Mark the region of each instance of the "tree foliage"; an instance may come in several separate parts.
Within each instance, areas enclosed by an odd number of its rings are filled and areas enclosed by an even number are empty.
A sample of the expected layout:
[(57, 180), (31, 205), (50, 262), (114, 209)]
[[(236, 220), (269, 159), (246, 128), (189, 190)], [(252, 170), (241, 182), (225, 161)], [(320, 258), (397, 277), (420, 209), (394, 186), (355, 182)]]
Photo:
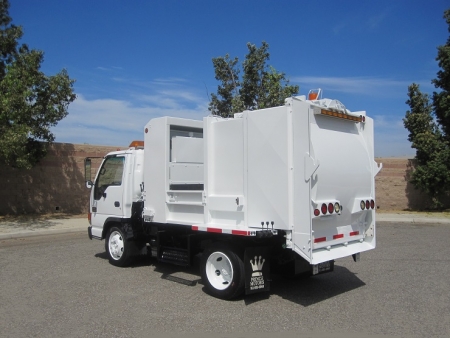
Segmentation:
[[(443, 207), (443, 202), (450, 192), (450, 37), (445, 45), (439, 46), (437, 59), (440, 69), (437, 74), (437, 78), (431, 81), (439, 91), (433, 93), (432, 98), (427, 94), (422, 93), (418, 85), (414, 83), (408, 87), (408, 98), (406, 102), (410, 107), (403, 120), (405, 128), (409, 131), (408, 140), (412, 143), (411, 147), (416, 149), (416, 160), (417, 164), (411, 175), (411, 182), (414, 186), (427, 194), (432, 199), (432, 207), (438, 209)], [(450, 9), (444, 12), (444, 18), (448, 25), (448, 29), (450, 34)]]
[(40, 69), (43, 59), (43, 51), (31, 49), (25, 44), (18, 44), (23, 35), (22, 27), (11, 24), (12, 20), (8, 13), (9, 5), (8, 0), (0, 0), (0, 161), (14, 167), (23, 168), (30, 168), (40, 160), (46, 153), (46, 146), (54, 140), (54, 134), (49, 130), (68, 114), (68, 105), (77, 97), (73, 92), (74, 80), (70, 79), (65, 69), (53, 76), (46, 76)]
[(228, 53), (223, 57), (212, 58), (215, 74), (215, 79), (221, 82), (218, 87), (217, 94), (211, 94), (211, 100), (209, 105), (209, 109), (213, 114), (225, 117), (230, 116), (231, 114), (245, 110), (252, 110), (272, 107), (284, 104), (284, 100), (289, 97), (298, 93), (299, 87), (295, 85), (290, 85), (284, 73), (279, 72), (267, 63), (270, 57), (268, 50), (270, 45), (263, 41), (261, 47), (257, 47), (253, 44), (247, 43), (248, 52), (242, 64), (242, 77), (240, 77), (241, 70), (239, 67), (239, 61), (237, 57), (231, 58)]

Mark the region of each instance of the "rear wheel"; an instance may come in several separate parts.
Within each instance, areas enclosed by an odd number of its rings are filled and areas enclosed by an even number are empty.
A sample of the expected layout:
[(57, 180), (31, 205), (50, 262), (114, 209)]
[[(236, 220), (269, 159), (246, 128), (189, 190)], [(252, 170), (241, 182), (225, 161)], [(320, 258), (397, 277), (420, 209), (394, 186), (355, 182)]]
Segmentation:
[(123, 230), (119, 227), (113, 226), (109, 231), (106, 239), (105, 240), (105, 249), (108, 255), (109, 261), (112, 265), (118, 266), (122, 267), (127, 265), (129, 262), (133, 252), (133, 247), (134, 243), (130, 241), (126, 241), (124, 235)]
[(203, 252), (201, 264), (201, 273), (203, 282), (208, 292), (215, 297), (223, 299), (229, 299), (234, 298), (243, 293), (245, 285), (245, 280), (244, 265), (240, 256), (229, 246), (223, 243), (214, 243)]

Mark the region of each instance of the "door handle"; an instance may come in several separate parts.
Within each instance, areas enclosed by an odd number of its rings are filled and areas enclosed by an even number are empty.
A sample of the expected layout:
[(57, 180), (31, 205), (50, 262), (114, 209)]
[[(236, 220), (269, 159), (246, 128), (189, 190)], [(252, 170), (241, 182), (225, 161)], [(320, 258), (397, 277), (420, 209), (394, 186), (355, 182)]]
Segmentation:
[(120, 207), (120, 202), (119, 201), (115, 201), (114, 204), (115, 207)]

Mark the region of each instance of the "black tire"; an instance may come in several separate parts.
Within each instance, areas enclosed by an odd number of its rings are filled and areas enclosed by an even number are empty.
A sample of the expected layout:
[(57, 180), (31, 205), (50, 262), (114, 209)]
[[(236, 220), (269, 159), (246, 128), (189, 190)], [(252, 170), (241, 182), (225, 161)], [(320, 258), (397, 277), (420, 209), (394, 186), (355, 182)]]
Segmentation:
[(222, 299), (232, 299), (242, 294), (245, 287), (245, 275), (243, 262), (237, 250), (224, 243), (216, 242), (218, 243), (214, 243), (204, 250), (201, 261), (201, 276), (205, 287), (208, 293), (215, 297)]
[(125, 240), (124, 233), (120, 226), (114, 226), (110, 228), (105, 239), (105, 250), (108, 256), (110, 264), (121, 267), (127, 266), (130, 262), (132, 256), (135, 251), (133, 242)]

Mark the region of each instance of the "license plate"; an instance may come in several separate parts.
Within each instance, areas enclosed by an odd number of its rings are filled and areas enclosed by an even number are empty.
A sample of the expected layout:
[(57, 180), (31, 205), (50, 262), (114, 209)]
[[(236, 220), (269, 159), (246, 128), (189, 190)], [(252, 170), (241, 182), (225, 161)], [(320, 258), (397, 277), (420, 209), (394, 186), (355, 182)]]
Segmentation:
[(321, 273), (330, 272), (334, 270), (334, 261), (326, 261), (328, 262), (323, 262), (318, 264), (317, 269), (317, 273)]
[(331, 265), (330, 261), (326, 261), (328, 262), (319, 263), (318, 269), (319, 271), (319, 273), (329, 271), (331, 270)]

